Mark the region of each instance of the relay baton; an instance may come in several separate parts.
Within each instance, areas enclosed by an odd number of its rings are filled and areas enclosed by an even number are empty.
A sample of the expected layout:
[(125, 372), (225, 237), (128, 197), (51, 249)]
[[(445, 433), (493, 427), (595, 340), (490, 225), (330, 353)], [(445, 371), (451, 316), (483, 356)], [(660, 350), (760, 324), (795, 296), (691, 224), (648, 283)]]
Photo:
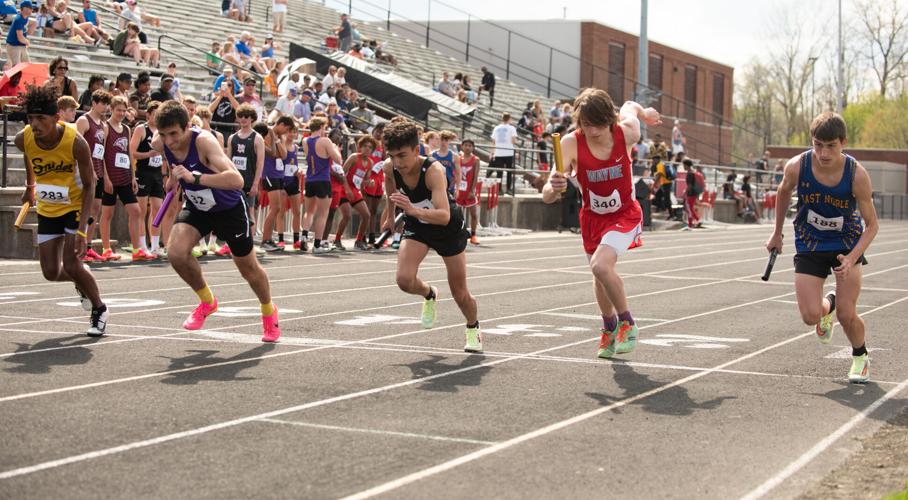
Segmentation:
[(17, 229), (21, 227), (26, 217), (30, 207), (30, 202), (25, 202), (22, 206), (15, 221), (14, 225)]
[(377, 249), (381, 248), (384, 243), (392, 234), (395, 227), (402, 221), (404, 216), (404, 212), (400, 212), (395, 218), (392, 228), (383, 232), (378, 239), (374, 244), (374, 248)]
[[(561, 142), (561, 137), (560, 133), (552, 133), (553, 145), (553, 152), (555, 164), (555, 170), (560, 173), (564, 174), (564, 167), (562, 155)], [(566, 191), (566, 186), (560, 191), (562, 192)]]
[(153, 227), (157, 228), (159, 227), (164, 216), (167, 211), (170, 204), (171, 203), (175, 193), (175, 190), (170, 190), (166, 195), (159, 210), (154, 219), (152, 223)]
[(770, 253), (764, 272), (761, 278), (764, 281), (768, 281), (768, 280), (773, 269), (774, 264), (777, 257), (779, 253), (778, 249), (773, 248)]

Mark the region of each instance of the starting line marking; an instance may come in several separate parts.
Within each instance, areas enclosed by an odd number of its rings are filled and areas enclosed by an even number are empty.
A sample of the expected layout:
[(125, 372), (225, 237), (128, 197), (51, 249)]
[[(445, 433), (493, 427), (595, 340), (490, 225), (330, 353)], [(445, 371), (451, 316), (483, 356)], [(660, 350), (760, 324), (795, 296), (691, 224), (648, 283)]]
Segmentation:
[(286, 420), (269, 418), (263, 418), (258, 421), (280, 424), (290, 425), (320, 429), (374, 434), (403, 437), (425, 439), (449, 442), (457, 442), (484, 445), (493, 445), (498, 443), (496, 442), (442, 436), (402, 432), (360, 428), (347, 427)]

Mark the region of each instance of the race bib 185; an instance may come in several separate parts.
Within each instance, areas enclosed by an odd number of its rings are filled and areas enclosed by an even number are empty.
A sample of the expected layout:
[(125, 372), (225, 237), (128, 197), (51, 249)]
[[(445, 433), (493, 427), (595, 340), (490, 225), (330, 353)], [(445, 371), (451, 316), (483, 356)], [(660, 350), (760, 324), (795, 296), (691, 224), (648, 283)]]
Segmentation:
[(842, 231), (844, 224), (844, 217), (842, 216), (831, 218), (823, 217), (812, 210), (808, 209), (807, 218), (808, 223), (820, 231)]

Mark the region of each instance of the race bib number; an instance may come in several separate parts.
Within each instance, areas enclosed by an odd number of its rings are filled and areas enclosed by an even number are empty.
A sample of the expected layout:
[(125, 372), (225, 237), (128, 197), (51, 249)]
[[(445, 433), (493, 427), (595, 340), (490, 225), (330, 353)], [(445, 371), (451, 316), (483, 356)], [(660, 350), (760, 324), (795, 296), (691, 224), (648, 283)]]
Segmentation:
[(844, 224), (844, 217), (842, 216), (831, 218), (823, 217), (812, 210), (808, 209), (807, 222), (820, 231), (842, 231)]
[(158, 155), (158, 156), (151, 157), (148, 162), (148, 165), (151, 167), (157, 168), (162, 166), (163, 162), (162, 160), (162, 156)]
[(52, 185), (48, 184), (37, 184), (36, 189), (37, 201), (43, 203), (67, 205), (71, 203), (69, 196), (69, 188), (65, 186)]
[(458, 187), (459, 190), (465, 192), (466, 192), (468, 188), (468, 184), (467, 181), (460, 181)]
[(240, 171), (245, 171), (247, 168), (247, 158), (245, 157), (234, 156), (232, 159), (234, 164), (235, 168)]
[(188, 190), (184, 191), (187, 198), (197, 209), (207, 212), (214, 208), (216, 203), (211, 189), (203, 189), (194, 191)]
[(612, 194), (604, 197), (597, 195), (591, 191), (589, 192), (590, 202), (590, 207), (592, 211), (598, 214), (607, 214), (616, 212), (621, 209), (622, 205), (620, 195), (620, 193), (615, 189)]
[[(431, 200), (427, 199), (413, 204), (414, 207), (422, 209), (434, 209), (434, 205), (433, 205)], [(425, 224), (430, 224), (427, 221), (417, 218), (418, 222)]]
[(284, 166), (284, 172), (285, 176), (294, 176), (299, 169), (298, 164), (293, 163), (289, 163)]
[(128, 169), (130, 168), (130, 160), (128, 155), (123, 153), (117, 153), (115, 157), (115, 161), (114, 163), (115, 167), (119, 168)]
[(331, 167), (332, 171), (333, 171), (338, 174), (342, 174), (344, 173), (343, 166), (339, 164), (335, 163), (333, 163)]
[(374, 165), (373, 166), (371, 170), (374, 173), (379, 173), (382, 169), (384, 165), (384, 161), (379, 161), (381, 162), (378, 162)]
[(360, 189), (363, 181), (363, 179), (365, 172), (362, 171), (358, 171), (353, 177), (353, 183), (357, 189)]
[(104, 145), (100, 144), (95, 144), (95, 145), (93, 149), (92, 156), (94, 159), (103, 160), (105, 151)]
[(285, 167), (283, 162), (281, 158), (276, 158), (275, 161), (275, 167), (276, 171), (281, 172), (283, 172)]

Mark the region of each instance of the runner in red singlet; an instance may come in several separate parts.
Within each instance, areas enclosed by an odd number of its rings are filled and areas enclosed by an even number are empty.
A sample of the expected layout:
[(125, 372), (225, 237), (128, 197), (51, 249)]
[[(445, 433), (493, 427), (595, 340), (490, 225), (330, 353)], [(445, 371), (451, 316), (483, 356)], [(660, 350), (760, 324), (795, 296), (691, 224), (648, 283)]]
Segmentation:
[(652, 108), (644, 108), (635, 102), (627, 101), (617, 113), (611, 97), (603, 90), (590, 88), (583, 91), (575, 100), (573, 121), (577, 124), (577, 129), (562, 139), (562, 155), (565, 173), (553, 172), (543, 191), (543, 199), (547, 204), (556, 201), (567, 184), (567, 176), (575, 176), (582, 192), (583, 204), (580, 214), (581, 236), (594, 278), (595, 295), (604, 321), (598, 355), (606, 359), (617, 353), (628, 353), (634, 349), (638, 330), (628, 307), (623, 281), (615, 269), (617, 259), (629, 249), (639, 245), (642, 217), (641, 209), (634, 196), (630, 149), (640, 136), (640, 119), (648, 125), (661, 124), (659, 112)]

